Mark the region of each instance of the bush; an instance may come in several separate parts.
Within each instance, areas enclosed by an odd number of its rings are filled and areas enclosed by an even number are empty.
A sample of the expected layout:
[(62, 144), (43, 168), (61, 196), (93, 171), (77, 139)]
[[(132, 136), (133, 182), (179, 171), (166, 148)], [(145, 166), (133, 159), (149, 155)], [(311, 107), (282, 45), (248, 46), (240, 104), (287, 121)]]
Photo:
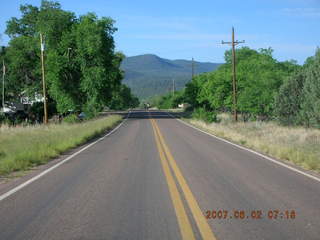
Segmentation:
[(211, 111), (207, 111), (203, 108), (196, 108), (192, 114), (192, 117), (199, 120), (202, 120), (208, 123), (216, 122), (217, 120), (217, 114), (215, 112)]
[(63, 122), (68, 123), (76, 123), (80, 121), (77, 115), (75, 114), (71, 114), (67, 116), (63, 119)]
[(11, 126), (14, 125), (15, 121), (14, 123), (14, 119), (12, 115), (6, 115), (1, 113), (0, 116), (0, 126), (3, 125)]
[(5, 115), (2, 113), (0, 113), (0, 125), (5, 119)]

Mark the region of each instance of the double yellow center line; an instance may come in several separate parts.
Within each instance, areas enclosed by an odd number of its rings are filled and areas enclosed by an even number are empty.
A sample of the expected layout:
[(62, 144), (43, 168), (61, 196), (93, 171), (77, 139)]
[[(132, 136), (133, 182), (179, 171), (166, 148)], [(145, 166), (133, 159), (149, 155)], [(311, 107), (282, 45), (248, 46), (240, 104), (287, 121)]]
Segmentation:
[(165, 141), (155, 120), (154, 119), (150, 119), (152, 125), (157, 146), (162, 166), (164, 173), (168, 186), (170, 194), (178, 221), (179, 226), (181, 234), (183, 240), (194, 240), (195, 236), (185, 209), (184, 205), (173, 176), (170, 170), (171, 169), (176, 178), (179, 185), (183, 193), (185, 199), (196, 223), (200, 233), (203, 239), (208, 240), (214, 240), (216, 239), (201, 210), (195, 198), (188, 185), (170, 151)]

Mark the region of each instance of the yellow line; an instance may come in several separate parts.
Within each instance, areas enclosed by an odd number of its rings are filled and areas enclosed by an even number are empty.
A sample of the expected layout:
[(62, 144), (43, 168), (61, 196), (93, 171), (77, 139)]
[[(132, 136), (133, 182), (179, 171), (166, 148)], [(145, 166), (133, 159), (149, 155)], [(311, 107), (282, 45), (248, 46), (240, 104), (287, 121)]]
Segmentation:
[(180, 230), (182, 237), (183, 240), (195, 240), (194, 233), (193, 233), (191, 225), (188, 218), (176, 185), (173, 177), (170, 171), (170, 168), (166, 159), (165, 156), (164, 152), (161, 146), (159, 137), (157, 134), (154, 124), (153, 119), (150, 119), (153, 129), (159, 154), (161, 161), (162, 166), (166, 179), (173, 204), (177, 218)]
[(201, 234), (202, 238), (207, 240), (208, 239), (215, 240), (216, 238), (213, 233), (198, 204), (193, 194), (181, 172), (168, 147), (166, 144), (164, 139), (156, 122), (154, 122), (160, 141), (163, 147), (170, 165), (184, 194), (186, 200), (195, 220)]

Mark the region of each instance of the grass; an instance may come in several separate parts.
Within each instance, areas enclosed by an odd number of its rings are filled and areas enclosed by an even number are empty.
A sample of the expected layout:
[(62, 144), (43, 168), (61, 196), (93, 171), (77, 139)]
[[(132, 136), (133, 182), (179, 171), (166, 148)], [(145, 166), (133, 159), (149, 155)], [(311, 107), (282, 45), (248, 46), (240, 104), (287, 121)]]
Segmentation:
[(242, 122), (234, 123), (229, 115), (225, 114), (220, 114), (217, 118), (221, 121), (218, 123), (207, 124), (202, 121), (191, 119), (183, 119), (202, 129), (215, 135), (247, 147), (274, 157), (283, 160), (289, 161), (305, 169), (320, 172), (320, 130), (316, 129), (308, 129), (301, 127), (289, 127), (281, 126), (273, 122)]
[(23, 127), (8, 127), (2, 126), (0, 129), (0, 175), (6, 175), (15, 171), (26, 170), (30, 168), (47, 162), (51, 159), (55, 157), (69, 149), (73, 148), (80, 145), (112, 128), (122, 120), (121, 116), (115, 115), (79, 123), (69, 124), (68, 123), (31, 126)]

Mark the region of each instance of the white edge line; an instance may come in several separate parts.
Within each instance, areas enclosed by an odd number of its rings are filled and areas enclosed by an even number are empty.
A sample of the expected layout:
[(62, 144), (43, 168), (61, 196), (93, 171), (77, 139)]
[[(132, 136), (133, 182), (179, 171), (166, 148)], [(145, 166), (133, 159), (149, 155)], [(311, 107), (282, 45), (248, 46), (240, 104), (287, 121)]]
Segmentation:
[(239, 148), (255, 154), (281, 166), (285, 167), (293, 171), (301, 174), (319, 182), (320, 182), (320, 179), (317, 177), (310, 174), (304, 172), (288, 165), (284, 163), (279, 161), (260, 153), (250, 149), (234, 143), (222, 138), (216, 136), (212, 134), (202, 130), (184, 121), (173, 116), (171, 113), (167, 112), (165, 112), (173, 118), (182, 123), (201, 132), (206, 134), (221, 141), (222, 141), (237, 147)]
[(71, 159), (79, 154), (92, 146), (97, 143), (104, 139), (110, 135), (122, 126), (123, 124), (128, 118), (131, 112), (131, 109), (128, 114), (126, 119), (121, 122), (118, 126), (108, 133), (102, 137), (90, 144), (84, 147), (78, 151), (74, 153), (65, 159), (61, 161), (53, 166), (45, 170), (32, 178), (21, 184), (12, 189), (5, 193), (0, 196), (0, 201), (4, 200), (5, 199), (35, 181), (39, 179), (45, 175), (58, 167)]

